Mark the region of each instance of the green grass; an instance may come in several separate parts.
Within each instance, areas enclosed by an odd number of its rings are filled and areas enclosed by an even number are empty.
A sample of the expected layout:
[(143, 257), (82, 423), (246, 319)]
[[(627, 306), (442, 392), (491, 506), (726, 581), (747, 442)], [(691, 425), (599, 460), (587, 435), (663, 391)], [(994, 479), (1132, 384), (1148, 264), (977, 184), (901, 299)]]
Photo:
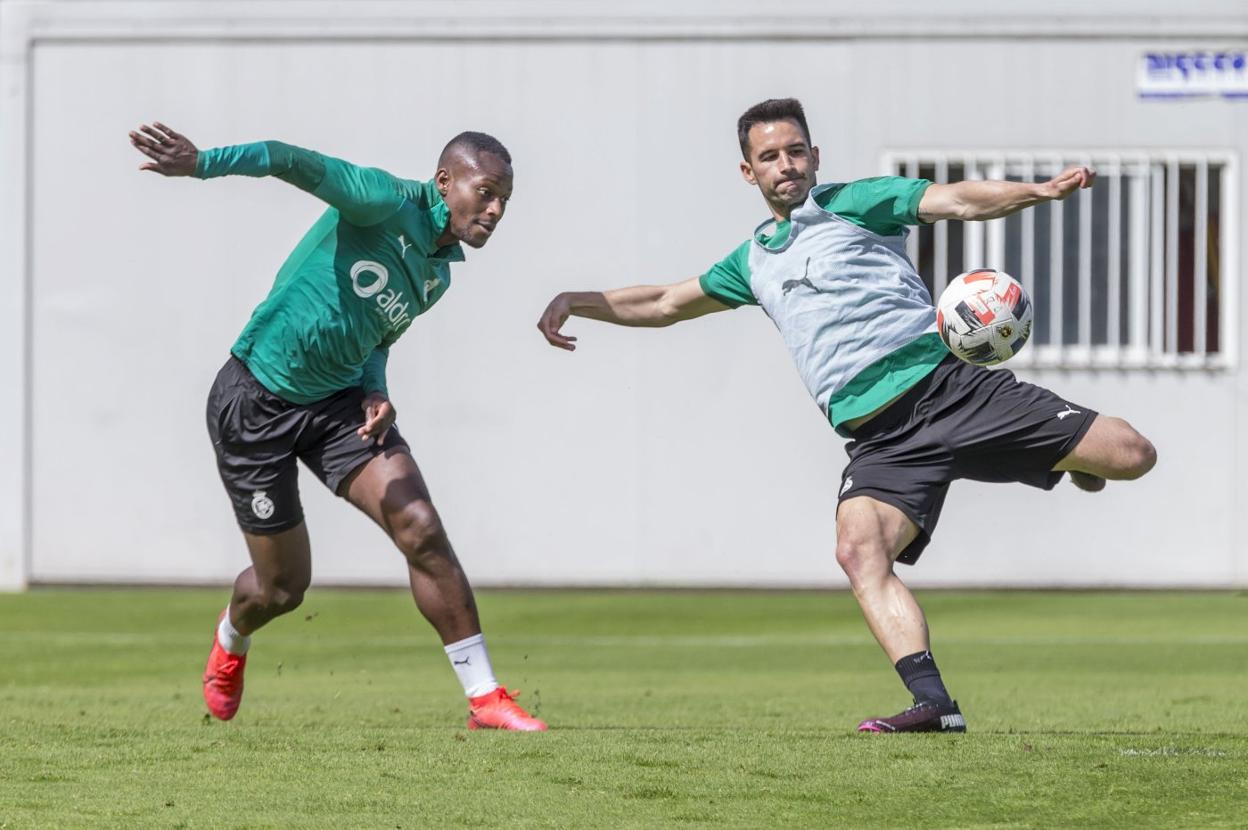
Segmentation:
[(903, 689), (845, 594), (653, 593), (484, 593), (480, 599), (496, 669), (554, 728), (547, 734), (468, 733), (458, 687), (435, 638), (402, 592), (313, 591), (304, 606), (255, 637), (244, 707), (232, 723), (209, 721), (199, 695), (199, 676), (223, 590), (39, 590), (0, 599), (0, 828), (33, 827), (508, 827), (783, 827), (1248, 827), (1248, 597), (1243, 594), (930, 593), (921, 596), (932, 623), (937, 658), (970, 723), (967, 736), (853, 734), (861, 717), (895, 712), (908, 702)]

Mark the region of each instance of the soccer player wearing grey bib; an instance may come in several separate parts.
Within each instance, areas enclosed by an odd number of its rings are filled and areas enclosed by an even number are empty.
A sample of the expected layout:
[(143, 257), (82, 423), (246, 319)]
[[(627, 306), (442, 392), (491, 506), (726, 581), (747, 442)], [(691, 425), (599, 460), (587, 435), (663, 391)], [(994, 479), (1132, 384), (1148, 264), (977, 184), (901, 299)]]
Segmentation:
[(837, 510), (837, 561), (846, 573), (868, 624), (914, 698), (914, 705), (897, 715), (864, 720), (857, 728), (867, 732), (966, 731), (964, 716), (946, 690), (931, 653), (925, 615), (897, 574), (894, 563), (914, 564), (932, 536), (950, 483), (960, 478), (994, 482), (1020, 482), (1050, 490), (1068, 471), (1075, 485), (1090, 492), (1103, 488), (1106, 480), (1135, 479), (1149, 471), (1157, 459), (1152, 445), (1123, 420), (1101, 415), (1003, 371), (991, 371), (956, 360), (938, 337), (933, 302), (904, 249), (908, 226), (948, 219), (971, 221), (1000, 218), (1092, 185), (1095, 173), (1076, 166), (1041, 184), (973, 180), (944, 186), (917, 179), (886, 177), (816, 186), (820, 152), (812, 144), (802, 106), (791, 98), (751, 106), (737, 121), (744, 179), (759, 189), (772, 215), (749, 239), (700, 277), (664, 286), (638, 286), (607, 291), (561, 293), (550, 302), (537, 326), (551, 345), (571, 351), (577, 338), (560, 333), (569, 316), (576, 316), (629, 326), (662, 326), (745, 305), (759, 305), (777, 327), (811, 396), (837, 432), (850, 439)]
[(220, 473), (253, 564), (237, 576), (230, 602), (219, 618), (203, 679), (204, 700), (213, 716), (228, 721), (240, 708), (251, 633), (300, 604), (311, 577), (310, 545), (297, 484), (297, 461), (302, 461), (327, 487), (362, 511), (384, 530), (405, 557), (412, 593), (418, 608), (437, 631), (469, 703), (468, 727), (543, 732), (546, 724), (526, 713), (494, 678), (471, 587), (450, 544), (420, 472), (397, 428), (384, 377), (389, 348), (449, 290), (451, 263), (464, 260), (463, 246), (483, 248), (503, 216), (512, 191), (511, 156), (501, 143), (484, 133), (462, 132), (444, 147), (432, 180), (409, 180), (272, 140), (200, 151), (186, 137), (157, 122), (129, 134), (132, 144), (151, 160), (140, 168), (165, 175), (209, 179), (233, 175), (277, 178), (318, 198), (328, 206), (279, 269), (272, 288), (233, 345), (208, 397), (207, 424)]

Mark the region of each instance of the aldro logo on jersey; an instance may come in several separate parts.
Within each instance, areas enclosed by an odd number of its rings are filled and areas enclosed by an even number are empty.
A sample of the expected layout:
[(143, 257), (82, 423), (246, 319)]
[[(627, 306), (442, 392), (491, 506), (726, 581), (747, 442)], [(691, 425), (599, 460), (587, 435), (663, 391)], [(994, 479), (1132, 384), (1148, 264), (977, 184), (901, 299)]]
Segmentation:
[(408, 302), (400, 302), (402, 295), (395, 289), (386, 289), (389, 278), (389, 272), (386, 266), (374, 261), (362, 260), (357, 262), (351, 267), (350, 275), (354, 292), (362, 299), (376, 298), (375, 310), (387, 320), (396, 331), (401, 331), (411, 323), (413, 318), (408, 312)]

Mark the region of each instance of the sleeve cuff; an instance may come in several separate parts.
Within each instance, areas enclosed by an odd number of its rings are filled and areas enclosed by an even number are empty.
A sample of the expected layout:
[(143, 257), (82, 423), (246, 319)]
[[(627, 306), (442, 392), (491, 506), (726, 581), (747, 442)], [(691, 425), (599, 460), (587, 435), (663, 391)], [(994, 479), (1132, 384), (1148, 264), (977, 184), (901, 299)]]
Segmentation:
[(921, 184), (915, 188), (907, 207), (909, 216), (913, 217), (913, 224), (918, 225), (925, 225), (930, 224), (922, 220), (919, 215), (919, 206), (923, 196), (932, 183), (930, 180), (920, 180)]
[(703, 292), (709, 297), (733, 309), (739, 308), (743, 304), (738, 300), (727, 297), (715, 290), (708, 279), (709, 274), (704, 274), (699, 277), (699, 284)]

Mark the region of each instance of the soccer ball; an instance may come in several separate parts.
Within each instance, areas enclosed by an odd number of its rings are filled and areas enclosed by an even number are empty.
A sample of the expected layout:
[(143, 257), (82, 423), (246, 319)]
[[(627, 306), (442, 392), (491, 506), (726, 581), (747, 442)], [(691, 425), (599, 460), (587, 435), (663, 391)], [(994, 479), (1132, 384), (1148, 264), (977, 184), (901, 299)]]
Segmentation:
[(950, 282), (941, 295), (937, 308), (937, 328), (942, 339), (954, 355), (971, 364), (986, 366), (1001, 363), (1018, 352), (1030, 336), (1033, 316), (1033, 305), (1021, 284), (1008, 274), (992, 269), (978, 269), (961, 274)]

